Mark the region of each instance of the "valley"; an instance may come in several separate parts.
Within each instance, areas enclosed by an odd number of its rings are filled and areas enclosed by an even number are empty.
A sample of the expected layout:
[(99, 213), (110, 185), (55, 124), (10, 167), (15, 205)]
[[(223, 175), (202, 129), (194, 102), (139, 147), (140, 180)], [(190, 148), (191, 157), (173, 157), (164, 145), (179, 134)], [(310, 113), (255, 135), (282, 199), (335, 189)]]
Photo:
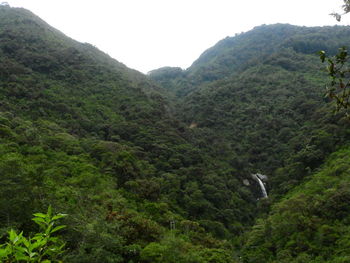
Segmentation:
[[(65, 251), (56, 262), (83, 262), (202, 263), (349, 262), (349, 256), (349, 157), (350, 121), (343, 112), (333, 113), (334, 103), (325, 96), (325, 87), (329, 79), (317, 52), (323, 50), (334, 56), (339, 48), (350, 44), (350, 27), (302, 27), (285, 24), (261, 25), (245, 33), (223, 39), (207, 50), (187, 69), (167, 67), (156, 69), (146, 75), (129, 68), (88, 43), (80, 43), (64, 35), (28, 10), (0, 5), (0, 232), (1, 244), (5, 244), (10, 228), (30, 236), (38, 227), (31, 221), (33, 213), (44, 212), (51, 206), (55, 213), (68, 214), (60, 220), (66, 227), (57, 233), (65, 244)], [(10, 262), (0, 246), (0, 260)]]

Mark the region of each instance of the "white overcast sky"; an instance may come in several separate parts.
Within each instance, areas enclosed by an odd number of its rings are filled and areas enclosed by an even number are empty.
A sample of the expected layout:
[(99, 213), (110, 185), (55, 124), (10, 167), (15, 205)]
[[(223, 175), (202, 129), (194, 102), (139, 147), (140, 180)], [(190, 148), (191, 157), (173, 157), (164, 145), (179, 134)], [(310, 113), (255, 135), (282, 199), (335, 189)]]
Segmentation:
[[(182, 0), (56, 0), (6, 0), (12, 6), (23, 7), (30, 10), (50, 24), (70, 37), (82, 42), (87, 42), (94, 45), (114, 58), (130, 67), (145, 73), (153, 69), (165, 66), (178, 66), (186, 69), (205, 50), (227, 36), (232, 36), (236, 33), (245, 32), (260, 24), (288, 23), (296, 25), (316, 26), (340, 24), (328, 14), (334, 11), (340, 11), (343, 0)], [(347, 24), (350, 19), (345, 16), (341, 24)]]

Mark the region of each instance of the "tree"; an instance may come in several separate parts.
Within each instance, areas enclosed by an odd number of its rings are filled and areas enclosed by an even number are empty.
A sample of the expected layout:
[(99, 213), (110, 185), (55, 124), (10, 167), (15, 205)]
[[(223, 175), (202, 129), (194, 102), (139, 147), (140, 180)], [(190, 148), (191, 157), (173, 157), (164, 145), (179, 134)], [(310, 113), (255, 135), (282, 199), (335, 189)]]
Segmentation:
[(336, 100), (336, 112), (344, 110), (346, 115), (349, 117), (350, 101), (350, 72), (348, 52), (346, 47), (341, 47), (337, 55), (332, 58), (327, 55), (325, 51), (320, 51), (320, 57), (322, 62), (328, 62), (327, 71), (331, 79), (330, 86), (327, 86), (327, 96), (332, 99)]
[[(329, 77), (330, 75), (331, 81), (330, 86), (327, 86), (327, 96), (332, 99), (336, 101), (336, 113), (344, 109), (346, 116), (350, 117), (349, 113), (350, 105), (350, 72), (348, 52), (346, 47), (341, 47), (343, 48), (339, 48), (339, 52), (333, 57), (328, 56), (325, 51), (320, 51), (319, 53), (322, 63), (326, 62), (328, 63), (327, 70)], [(344, 12), (343, 14), (335, 13), (330, 14), (335, 17), (337, 21), (340, 21), (343, 15), (350, 12), (350, 0), (342, 0), (345, 2), (342, 6)]]
[(344, 2), (343, 6), (342, 4), (342, 8), (344, 12), (344, 13), (341, 14), (337, 13), (331, 13), (331, 15), (335, 17), (337, 21), (341, 21), (342, 15), (346, 14), (350, 12), (350, 0), (343, 0)]

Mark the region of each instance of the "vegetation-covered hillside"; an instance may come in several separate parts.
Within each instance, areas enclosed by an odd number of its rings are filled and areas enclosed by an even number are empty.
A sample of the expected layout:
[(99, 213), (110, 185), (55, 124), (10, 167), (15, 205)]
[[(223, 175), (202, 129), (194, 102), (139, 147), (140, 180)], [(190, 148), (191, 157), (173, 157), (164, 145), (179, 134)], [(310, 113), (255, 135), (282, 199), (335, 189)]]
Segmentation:
[[(346, 233), (340, 231), (348, 226), (346, 219), (348, 203), (342, 189), (332, 176), (322, 176), (323, 172), (317, 173), (327, 156), (349, 142), (349, 119), (343, 113), (333, 114), (334, 105), (325, 96), (325, 85), (328, 80), (317, 53), (321, 49), (330, 54), (335, 54), (338, 48), (350, 44), (350, 29), (346, 27), (327, 27), (309, 28), (278, 24), (258, 27), (249, 32), (225, 39), (206, 51), (191, 67), (184, 71), (174, 68), (164, 68), (152, 71), (149, 76), (178, 98), (177, 116), (191, 127), (201, 141), (199, 147), (208, 148), (248, 177), (252, 173), (259, 172), (269, 175), (268, 189), (270, 196), (269, 201), (259, 201), (259, 219), (243, 241), (242, 258), (243, 262), (347, 262), (346, 247)], [(347, 152), (340, 150), (345, 159), (335, 158), (331, 166), (324, 165), (332, 175), (344, 164)], [(322, 205), (334, 199), (335, 207)], [(350, 173), (346, 169), (341, 171), (344, 179)], [(314, 187), (317, 196), (306, 190)], [(274, 204), (269, 212), (269, 204)], [(341, 218), (336, 213), (342, 213)], [(321, 176), (323, 181), (319, 183)]]
[(350, 42), (350, 29), (346, 27), (325, 27), (309, 28), (278, 24), (267, 26), (260, 26), (246, 33), (222, 40), (218, 44), (204, 52), (190, 68), (180, 74), (179, 70), (168, 68), (156, 70), (150, 73), (150, 77), (161, 83), (164, 87), (178, 95), (178, 117), (189, 125), (195, 124), (199, 137), (209, 140), (209, 143), (219, 155), (225, 156), (234, 167), (252, 172), (258, 171), (272, 175), (271, 181), (278, 184), (274, 188), (280, 192), (287, 190), (321, 164), (325, 157), (348, 138), (347, 123), (343, 115), (333, 116), (332, 109), (324, 95), (327, 78), (316, 52), (322, 49), (331, 54), (337, 53), (337, 47), (343, 46)]
[[(215, 45), (204, 52), (188, 69), (183, 71), (178, 68), (171, 68), (167, 67), (151, 71), (150, 74), (151, 78), (162, 82), (163, 86), (171, 90), (179, 96), (183, 96), (196, 89), (200, 84), (212, 82), (216, 80), (221, 80), (238, 73), (242, 72), (250, 67), (260, 63), (262, 59), (284, 50), (291, 51), (303, 54), (314, 55), (319, 51), (323, 50), (330, 54), (335, 54), (339, 47), (346, 46), (349, 42), (349, 27), (301, 27), (284, 24), (276, 24), (274, 25), (265, 25), (259, 26), (248, 32), (239, 34), (233, 37), (227, 37), (219, 42)], [(294, 60), (294, 64), (290, 66), (287, 70), (298, 67), (298, 62)], [(279, 64), (288, 63), (281, 57)], [(317, 65), (312, 65), (313, 68)]]
[[(346, 149), (332, 155), (322, 169), (316, 172), (328, 156), (346, 143), (349, 138), (349, 121), (342, 115), (332, 115), (329, 103), (323, 96), (326, 78), (315, 52), (322, 49), (334, 54), (337, 48), (350, 42), (350, 29), (346, 27), (304, 28), (287, 25), (260, 26), (249, 32), (225, 39), (206, 51), (187, 71), (168, 67), (153, 71), (147, 76), (126, 67), (90, 45), (76, 42), (50, 26), (27, 10), (1, 5), (0, 12), (0, 237), (4, 243), (8, 229), (23, 230), (27, 236), (38, 231), (31, 219), (34, 212), (45, 211), (51, 205), (55, 211), (68, 214), (61, 222), (68, 226), (59, 233), (66, 244), (66, 251), (62, 256), (63, 262), (140, 262), (144, 263), (167, 262), (202, 263), (259, 262), (259, 258), (289, 262), (300, 256), (291, 252), (294, 247), (302, 254), (297, 260), (319, 256), (320, 260), (332, 260), (321, 248), (332, 250), (328, 236), (314, 245), (315, 236), (299, 232), (310, 245), (304, 246), (298, 235), (276, 242), (284, 233), (277, 231), (282, 219), (286, 221), (281, 207), (289, 200), (300, 199), (311, 200), (307, 193), (301, 197), (297, 194), (320, 180), (336, 189), (338, 184), (332, 176), (337, 176), (341, 185), (348, 172), (346, 169), (331, 175), (328, 170), (344, 161)], [(326, 197), (337, 198), (336, 192), (327, 192), (327, 188), (314, 188), (320, 195), (318, 208), (306, 214), (305, 222), (319, 216), (313, 228), (325, 236), (334, 217), (317, 214), (318, 209), (328, 209), (324, 202)], [(250, 177), (255, 172), (267, 173), (269, 199), (259, 200), (261, 193), (258, 183)], [(346, 194), (338, 199), (339, 209), (344, 211), (337, 227), (330, 229), (330, 233), (341, 234), (340, 227), (347, 225)], [(271, 221), (276, 222), (277, 229), (264, 237), (258, 230), (267, 229)], [(340, 244), (333, 249), (342, 257), (344, 245)], [(259, 244), (261, 248), (255, 253), (253, 248)]]
[(346, 147), (332, 154), (318, 172), (309, 177), (305, 183), (289, 192), (282, 200), (273, 206), (268, 217), (257, 221), (252, 230), (246, 237), (245, 244), (243, 251), (244, 262), (302, 262), (319, 263), (324, 262), (341, 263), (350, 262), (349, 230), (350, 208), (349, 204), (350, 196), (349, 188), (350, 160), (350, 149)]
[[(1, 234), (14, 227), (28, 232), (35, 231), (35, 227), (31, 222), (32, 212), (45, 211), (50, 203), (55, 210), (69, 214), (64, 223), (68, 225), (63, 234), (68, 250), (64, 258), (69, 262), (155, 262), (160, 253), (168, 253), (168, 257), (175, 261), (191, 258), (205, 262), (211, 258), (232, 258), (230, 250), (226, 250), (225, 243), (215, 238), (227, 238), (234, 232), (241, 232), (244, 226), (252, 222), (256, 204), (252, 193), (240, 186), (238, 175), (230, 165), (218, 165), (213, 154), (201, 150), (193, 144), (195, 140), (191, 131), (171, 114), (171, 107), (159, 88), (142, 74), (127, 68), (90, 45), (78, 43), (68, 38), (26, 10), (0, 6), (0, 40), (1, 152), (0, 163), (1, 183), (0, 218)], [(179, 244), (176, 251), (172, 247), (173, 242)]]

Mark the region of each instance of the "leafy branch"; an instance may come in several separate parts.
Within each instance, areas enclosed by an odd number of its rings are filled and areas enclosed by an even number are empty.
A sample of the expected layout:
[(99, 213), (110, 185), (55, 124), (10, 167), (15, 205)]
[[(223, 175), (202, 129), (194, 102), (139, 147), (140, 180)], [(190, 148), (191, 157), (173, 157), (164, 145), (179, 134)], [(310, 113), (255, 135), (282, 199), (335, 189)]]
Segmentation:
[(341, 14), (337, 13), (331, 13), (330, 15), (334, 16), (338, 22), (340, 22), (342, 17), (342, 15), (344, 15), (350, 12), (350, 0), (343, 0), (344, 2), (343, 6), (342, 4), (342, 8), (344, 11), (345, 12)]
[(350, 70), (348, 60), (348, 52), (346, 46), (339, 49), (338, 55), (337, 53), (334, 57), (329, 57), (324, 50), (319, 52), (322, 63), (326, 62), (328, 63), (327, 70), (329, 77), (330, 75), (331, 80), (330, 84), (327, 88), (327, 96), (332, 99), (336, 101), (336, 112), (344, 110), (346, 115), (349, 117), (350, 101)]
[(4, 244), (0, 245), (0, 261), (5, 263), (20, 262), (48, 263), (53, 262), (60, 262), (58, 259), (64, 251), (65, 244), (61, 241), (59, 237), (54, 237), (53, 234), (66, 227), (63, 225), (56, 225), (58, 220), (66, 216), (66, 214), (59, 214), (53, 215), (51, 206), (50, 205), (46, 214), (40, 213), (35, 213), (32, 220), (39, 225), (41, 232), (36, 233), (33, 237), (24, 237), (21, 231), (18, 235), (15, 230), (11, 229), (8, 233), (8, 241)]

